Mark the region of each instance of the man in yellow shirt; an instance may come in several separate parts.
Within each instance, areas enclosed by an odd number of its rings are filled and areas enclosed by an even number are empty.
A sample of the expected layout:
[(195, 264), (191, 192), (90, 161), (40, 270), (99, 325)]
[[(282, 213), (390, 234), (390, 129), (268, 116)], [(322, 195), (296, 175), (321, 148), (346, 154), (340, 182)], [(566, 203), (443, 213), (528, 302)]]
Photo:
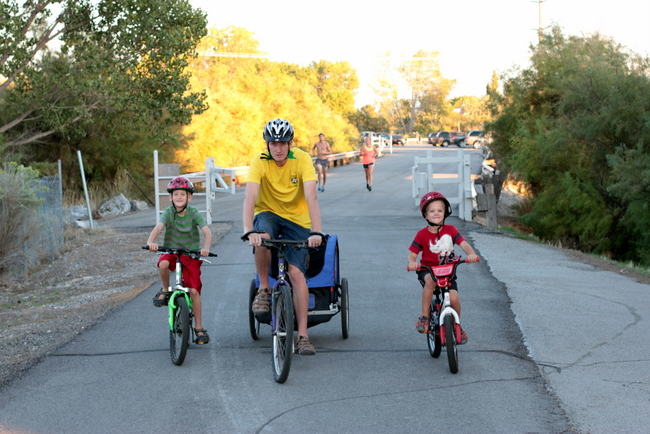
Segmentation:
[[(270, 293), (268, 275), (271, 262), (271, 253), (269, 249), (261, 246), (261, 238), (276, 238), (280, 232), (287, 239), (299, 240), (308, 239), (309, 247), (318, 247), (323, 239), (318, 235), (310, 235), (310, 232), (322, 232), (322, 226), (316, 191), (317, 177), (309, 154), (297, 148), (292, 148), (294, 130), (291, 124), (283, 119), (276, 119), (267, 123), (262, 134), (267, 146), (266, 151), (253, 157), (249, 169), (243, 207), (243, 229), (245, 233), (255, 230), (262, 230), (264, 234), (254, 233), (248, 234), (249, 244), (255, 247), (256, 270), (260, 280), (260, 287), (253, 303), (252, 310), (257, 314), (268, 312), (269, 308)], [(293, 249), (287, 252), (288, 272), (293, 288), (294, 308), (298, 325), (298, 341), (296, 346), (299, 355), (315, 355), (315, 349), (308, 338), (307, 325), (309, 294), (305, 276), (307, 251)]]

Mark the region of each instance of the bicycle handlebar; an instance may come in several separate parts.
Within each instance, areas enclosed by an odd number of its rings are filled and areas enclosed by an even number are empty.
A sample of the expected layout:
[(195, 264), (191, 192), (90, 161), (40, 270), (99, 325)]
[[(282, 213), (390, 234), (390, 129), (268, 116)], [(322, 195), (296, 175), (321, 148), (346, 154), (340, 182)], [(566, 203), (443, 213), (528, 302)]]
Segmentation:
[[(173, 254), (183, 254), (189, 256), (196, 256), (201, 257), (201, 250), (193, 250), (182, 248), (173, 248), (161, 245), (159, 245), (157, 251), (162, 253)], [(208, 257), (216, 257), (219, 256), (215, 253), (209, 252)], [(142, 246), (142, 249), (149, 250), (149, 246)]]
[[(292, 245), (298, 248), (309, 248), (308, 243), (307, 245), (308, 240), (299, 240), (277, 239), (272, 239), (262, 238), (262, 246), (267, 247), (273, 247), (277, 245)], [(242, 241), (248, 241), (250, 234), (255, 233), (263, 234), (267, 232), (257, 230), (250, 230), (241, 236)], [(319, 232), (310, 232), (310, 236), (312, 235), (316, 235), (320, 236), (324, 245), (326, 242), (326, 238), (324, 234)], [(269, 245), (265, 245), (266, 242)]]
[[(454, 264), (465, 263), (469, 264), (474, 262), (469, 262), (468, 259), (463, 259), (459, 257), (459, 260), (450, 264), (440, 264), (443, 265), (450, 265)], [(432, 267), (426, 266), (417, 266), (419, 267), (415, 270), (412, 271), (420, 271), (429, 269)], [(480, 258), (481, 257), (477, 256), (477, 261), (475, 262), (480, 262)], [(406, 270), (410, 272), (407, 265)]]

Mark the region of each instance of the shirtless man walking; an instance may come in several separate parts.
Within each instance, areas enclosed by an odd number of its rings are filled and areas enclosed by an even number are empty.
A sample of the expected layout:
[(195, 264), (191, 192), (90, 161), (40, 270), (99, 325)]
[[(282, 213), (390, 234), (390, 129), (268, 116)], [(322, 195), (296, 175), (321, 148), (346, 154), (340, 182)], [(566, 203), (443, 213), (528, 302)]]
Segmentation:
[(325, 186), (329, 164), (328, 156), (332, 154), (332, 151), (329, 143), (325, 139), (325, 135), (321, 132), (319, 135), (319, 141), (315, 143), (312, 152), (316, 149), (316, 158), (315, 165), (318, 175), (318, 185), (317, 187), (319, 192), (325, 192)]

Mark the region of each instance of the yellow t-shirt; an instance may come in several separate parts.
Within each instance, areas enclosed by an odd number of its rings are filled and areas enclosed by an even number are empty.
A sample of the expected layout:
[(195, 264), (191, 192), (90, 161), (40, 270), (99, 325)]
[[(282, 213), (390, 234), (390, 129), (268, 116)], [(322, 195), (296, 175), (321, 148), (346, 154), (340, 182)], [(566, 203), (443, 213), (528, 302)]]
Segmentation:
[(305, 228), (311, 228), (311, 221), (304, 191), (304, 182), (313, 181), (317, 179), (311, 156), (298, 148), (291, 148), (286, 163), (283, 167), (279, 167), (266, 151), (254, 157), (251, 162), (247, 181), (260, 184), (259, 194), (255, 206), (255, 214), (266, 211), (270, 211)]

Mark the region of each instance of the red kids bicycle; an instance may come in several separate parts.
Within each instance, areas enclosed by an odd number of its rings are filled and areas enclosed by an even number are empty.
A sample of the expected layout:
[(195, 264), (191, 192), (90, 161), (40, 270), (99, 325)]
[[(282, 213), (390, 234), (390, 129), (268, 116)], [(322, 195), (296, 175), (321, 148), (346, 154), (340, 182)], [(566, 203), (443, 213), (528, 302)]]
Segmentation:
[(457, 267), (462, 263), (470, 263), (458, 256), (453, 259), (451, 263), (430, 267), (421, 265), (416, 271), (426, 270), (430, 273), (436, 285), (429, 311), (429, 325), (427, 335), (427, 342), (430, 354), (433, 358), (438, 358), (441, 353), (442, 347), (446, 347), (450, 372), (456, 374), (459, 370), (457, 347), (461, 342), (460, 323), (459, 315), (451, 306), (449, 293), (452, 281), (456, 274)]

